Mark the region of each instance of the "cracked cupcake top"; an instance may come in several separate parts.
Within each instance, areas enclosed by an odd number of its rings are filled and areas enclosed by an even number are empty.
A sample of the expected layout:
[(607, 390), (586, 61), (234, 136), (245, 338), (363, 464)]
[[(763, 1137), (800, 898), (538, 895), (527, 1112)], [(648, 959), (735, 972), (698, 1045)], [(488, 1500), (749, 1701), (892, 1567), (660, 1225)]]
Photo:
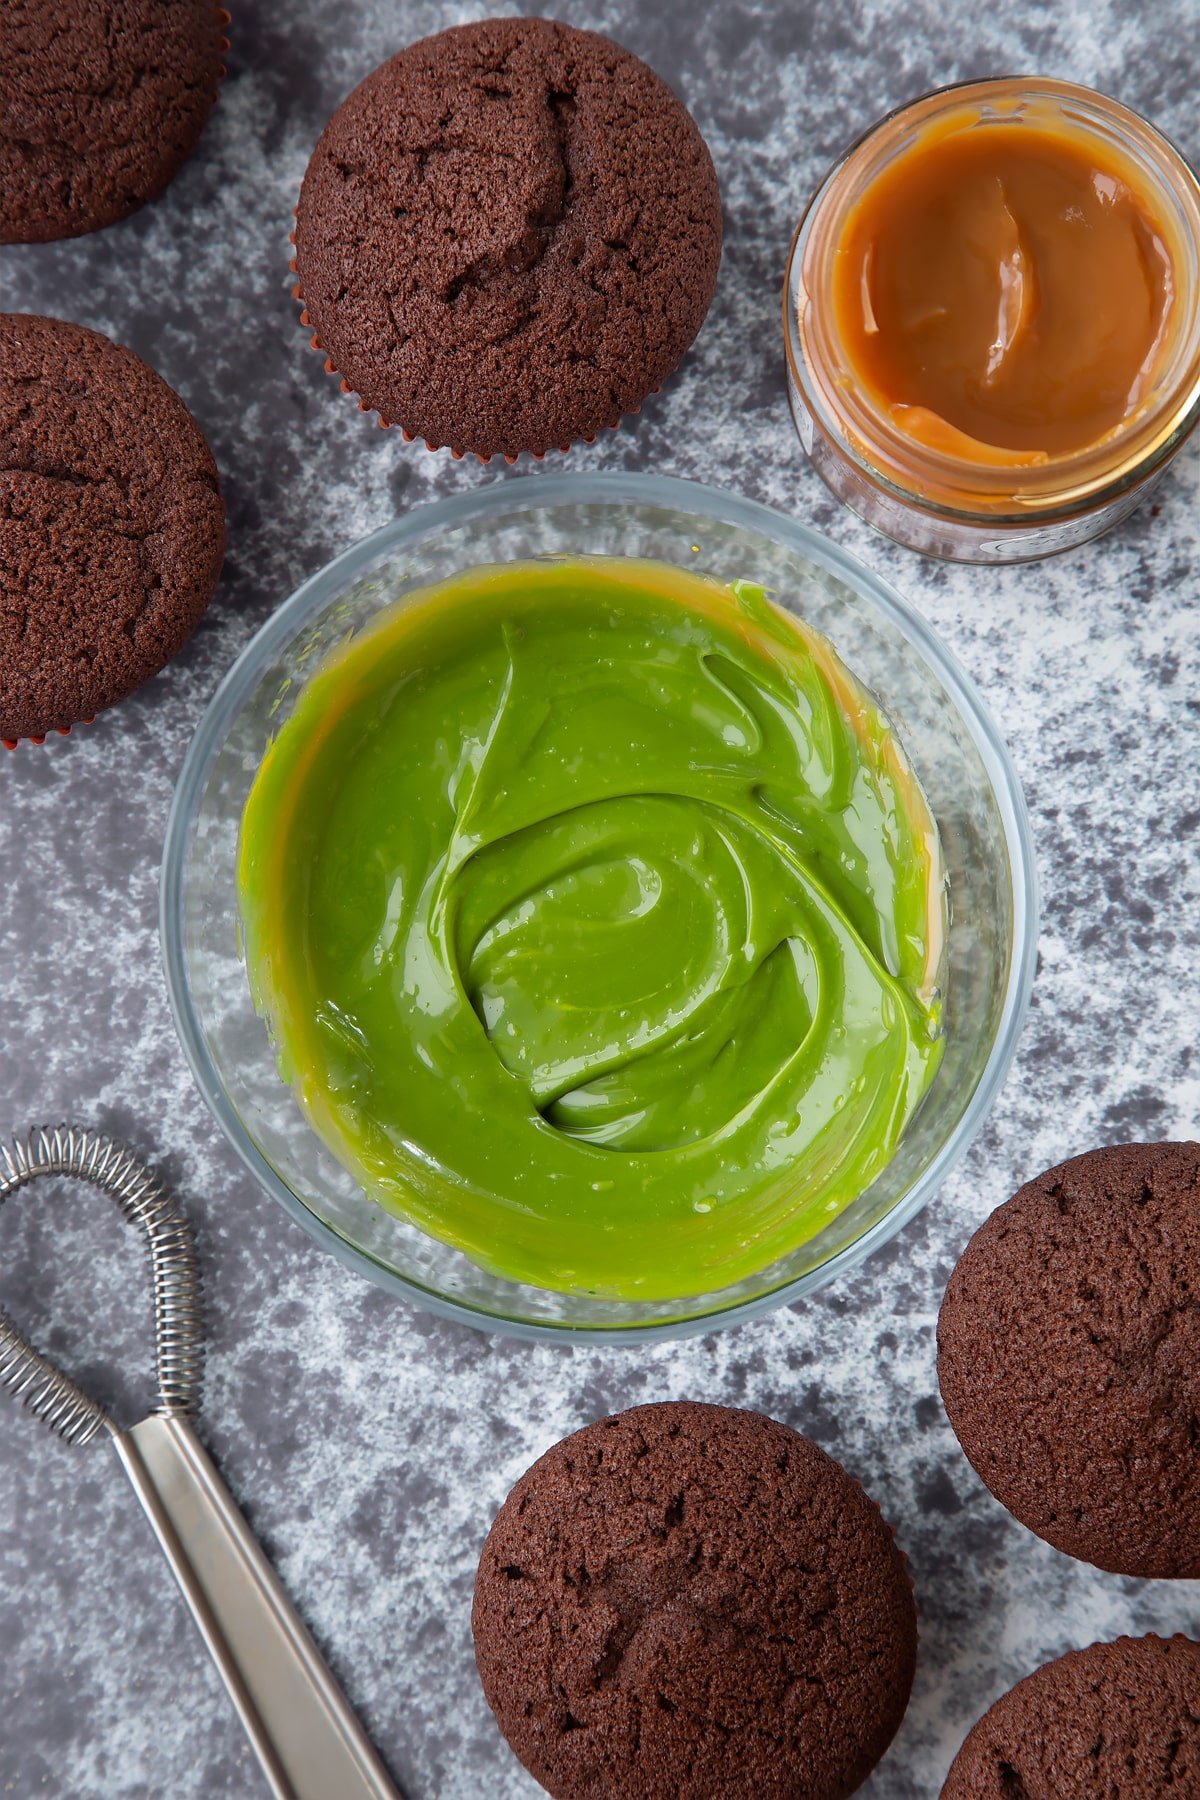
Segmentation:
[(557, 1800), (714, 1800), (842, 1800), (858, 1787), (887, 1747), (905, 1711), (915, 1663), (916, 1631), (912, 1591), (900, 1554), (876, 1506), (842, 1468), (811, 1442), (762, 1414), (691, 1402), (667, 1402), (604, 1418), (553, 1447), (517, 1483), (491, 1529), (478, 1567), (473, 1620), (477, 1662), (487, 1698), (516, 1754)]
[(940, 1800), (1148, 1800), (1165, 1794), (1192, 1795), (1200, 1789), (1200, 1644), (1180, 1635), (1167, 1640), (1156, 1637), (1124, 1638), (1066, 1654), (1029, 1675), (998, 1700), (970, 1732), (948, 1774)]
[(961, 1256), (946, 1291), (938, 1326), (938, 1369), (943, 1400), (963, 1450), (988, 1488), (1023, 1524), (1060, 1550), (1113, 1572), (1146, 1577), (1200, 1578), (1200, 1143), (1110, 1146), (1072, 1159), (1032, 1180), (985, 1221)]
[(699, 330), (714, 292), (721, 245), (720, 201), (711, 159), (693, 120), (668, 87), (639, 59), (598, 34), (539, 19), (496, 19), (451, 29), (412, 45), (368, 76), (335, 113), (316, 147), (303, 183), (296, 227), (296, 267), (307, 316), (330, 363), (369, 408), (432, 444), (486, 456), (561, 448), (619, 422), (671, 373)]
[(224, 14), (214, 0), (104, 0), (4, 0), (0, 66), (0, 242), (24, 242), (73, 237), (123, 219), (158, 195), (190, 156), (216, 99), (222, 68)]
[(133, 352), (84, 327), (32, 315), (0, 314), (0, 739), (11, 741), (69, 727), (119, 700), (159, 670), (181, 648), (207, 606), (221, 568), (225, 543), (224, 512), (215, 463), (195, 419), (172, 389)]

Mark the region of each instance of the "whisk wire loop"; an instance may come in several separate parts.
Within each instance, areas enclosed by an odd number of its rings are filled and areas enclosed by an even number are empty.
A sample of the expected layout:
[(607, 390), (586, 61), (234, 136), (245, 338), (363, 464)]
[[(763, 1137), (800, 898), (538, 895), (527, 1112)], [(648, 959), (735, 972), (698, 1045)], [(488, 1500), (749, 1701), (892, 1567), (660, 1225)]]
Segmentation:
[[(202, 1375), (203, 1349), (200, 1279), (191, 1228), (185, 1214), (162, 1184), (130, 1150), (105, 1135), (87, 1129), (61, 1126), (39, 1129), (0, 1147), (0, 1202), (41, 1177), (62, 1176), (83, 1180), (110, 1194), (124, 1217), (142, 1231), (149, 1253), (153, 1288), (158, 1396), (154, 1411), (167, 1417), (191, 1414), (198, 1400)], [(85, 1444), (103, 1428), (115, 1434), (118, 1428), (105, 1410), (29, 1343), (7, 1314), (0, 1308), (0, 1384), (61, 1437), (74, 1444)]]

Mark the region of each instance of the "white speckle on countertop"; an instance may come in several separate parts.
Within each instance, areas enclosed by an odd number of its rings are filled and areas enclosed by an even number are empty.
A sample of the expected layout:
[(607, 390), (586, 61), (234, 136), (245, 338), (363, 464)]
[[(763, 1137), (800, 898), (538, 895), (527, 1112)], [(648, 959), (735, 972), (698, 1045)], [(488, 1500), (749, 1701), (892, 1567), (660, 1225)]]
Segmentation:
[[(296, 323), (285, 244), (298, 182), (321, 125), (353, 83), (403, 42), (480, 11), (423, 0), (235, 0), (228, 81), (196, 155), (162, 199), (126, 224), (72, 243), (0, 249), (0, 306), (68, 315), (133, 345), (177, 387), (201, 420), (222, 470), (230, 511), (230, 555), (216, 603), (189, 648), (159, 679), (92, 727), (0, 760), (0, 979), (1, 1129), (66, 1118), (101, 1125), (159, 1157), (200, 1229), (211, 1344), (202, 1428), (235, 1493), (411, 1800), (517, 1800), (536, 1791), (497, 1736), (473, 1672), (468, 1611), (478, 1545), (509, 1484), (549, 1442), (609, 1409), (679, 1395), (759, 1407), (809, 1433), (865, 1481), (909, 1552), (921, 1610), (922, 1655), (913, 1703), (895, 1748), (862, 1792), (877, 1800), (933, 1797), (963, 1733), (994, 1696), (1047, 1656), (1119, 1632), (1195, 1628), (1194, 1587), (1111, 1578), (1071, 1562), (1026, 1534), (989, 1498), (958, 1451), (936, 1396), (933, 1329), (943, 1283), (970, 1230), (1026, 1176), (1106, 1140), (1194, 1134), (1200, 1089), (1194, 1050), (1200, 917), (1200, 626), (1196, 449), (1184, 453), (1148, 506), (1108, 539), (1055, 562), (998, 572), (937, 566), (885, 544), (829, 498), (800, 454), (787, 409), (777, 308), (787, 245), (805, 200), (828, 161), (880, 112), (934, 85), (971, 75), (1032, 68), (1097, 84), (1147, 114), (1195, 157), (1195, 0), (1050, 6), (1015, 0), (955, 12), (933, 2), (561, 4), (558, 15), (606, 30), (648, 59), (690, 103), (711, 146), (724, 192), (727, 241), (717, 301), (692, 355), (635, 422), (547, 468), (649, 468), (726, 485), (811, 521), (883, 573), (922, 609), (978, 682), (1008, 738), (1031, 805), (1045, 899), (1038, 988), (1017, 1064), (981, 1138), (929, 1210), (865, 1266), (798, 1307), (713, 1338), (640, 1349), (534, 1346), (491, 1339), (410, 1311), (326, 1258), (241, 1171), (193, 1086), (169, 1018), (156, 941), (158, 858), (174, 777), (203, 707), (237, 651), (287, 593), (335, 552), (417, 502), (512, 476), (405, 445), (342, 397)], [(102, 1444), (71, 1451), (0, 1403), (0, 1793), (219, 1800), (260, 1791), (243, 1738), (115, 1458)], [(0, 1215), (0, 1298), (49, 1350), (129, 1411), (148, 1390), (148, 1306), (140, 1257), (99, 1195), (21, 1197)]]

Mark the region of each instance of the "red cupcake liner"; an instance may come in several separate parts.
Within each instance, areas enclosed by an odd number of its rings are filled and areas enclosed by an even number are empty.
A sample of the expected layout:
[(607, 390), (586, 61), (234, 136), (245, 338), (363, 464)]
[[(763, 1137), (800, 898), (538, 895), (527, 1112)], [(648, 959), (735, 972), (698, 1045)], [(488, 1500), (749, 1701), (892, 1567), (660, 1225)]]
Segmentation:
[(0, 737), (0, 745), (7, 751), (15, 751), (22, 742), (43, 746), (48, 735), (69, 736), (77, 727), (94, 724), (95, 714), (85, 719), (75, 721), (73, 725), (55, 727), (53, 733), (31, 734), (24, 737), (12, 738)]
[[(222, 55), (227, 54), (232, 44), (226, 33), (232, 22), (232, 15), (225, 6), (218, 4), (216, 8), (217, 25), (221, 33), (218, 43), (218, 49)], [(220, 97), (219, 92), (220, 84), (227, 76), (227, 67), (223, 61), (217, 68), (218, 87), (213, 97), (213, 105), (216, 105)]]

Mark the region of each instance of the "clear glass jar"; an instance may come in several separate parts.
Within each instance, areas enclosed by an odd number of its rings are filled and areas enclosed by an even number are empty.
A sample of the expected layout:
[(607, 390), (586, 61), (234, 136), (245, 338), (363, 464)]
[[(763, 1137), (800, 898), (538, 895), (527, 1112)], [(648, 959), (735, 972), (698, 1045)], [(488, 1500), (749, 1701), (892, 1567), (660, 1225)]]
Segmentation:
[[(1066, 82), (1028, 77), (1005, 77), (939, 89), (888, 115), (855, 144), (825, 177), (801, 221), (789, 254), (783, 301), (789, 396), (798, 435), (815, 467), (839, 499), (893, 540), (931, 556), (977, 563), (1022, 562), (1066, 550), (1100, 535), (1137, 507), (1200, 418), (1200, 181), (1180, 152), (1142, 117), (1103, 95)], [(1136, 169), (1141, 191), (1154, 206), (1167, 238), (1175, 283), (1163, 342), (1149, 389), (1133, 414), (1101, 442), (1053, 457), (1034, 468), (976, 463), (924, 445), (900, 430), (859, 379), (840, 337), (832, 294), (834, 260), (847, 221), (872, 182), (928, 132), (947, 133), (1000, 124), (1017, 131), (1028, 125), (1066, 135)]]

